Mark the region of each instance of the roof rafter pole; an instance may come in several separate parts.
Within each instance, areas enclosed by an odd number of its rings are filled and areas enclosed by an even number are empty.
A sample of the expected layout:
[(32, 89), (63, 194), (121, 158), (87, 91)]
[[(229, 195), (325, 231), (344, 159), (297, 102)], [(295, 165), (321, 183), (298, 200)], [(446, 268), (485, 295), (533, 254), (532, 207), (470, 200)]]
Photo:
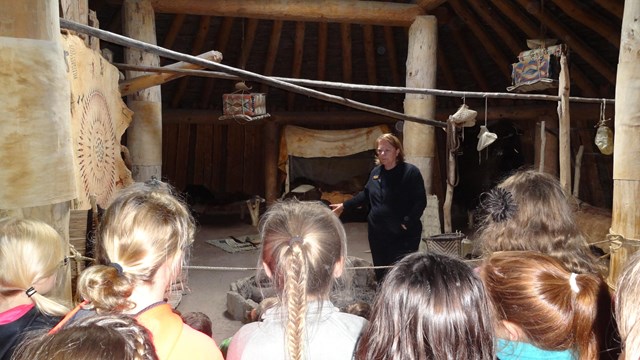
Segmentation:
[(327, 22), (380, 25), (403, 26), (407, 27), (412, 23), (416, 16), (422, 15), (426, 12), (419, 5), (371, 1), (360, 1), (326, 0), (319, 1), (261, 0), (219, 0), (213, 1), (191, 0), (150, 0), (156, 13), (184, 13), (194, 15), (202, 15), (224, 17), (241, 17), (261, 19), (312, 22)]
[[(363, 25), (364, 44), (366, 65), (367, 66), (368, 84), (374, 85), (378, 83), (377, 79), (376, 70), (376, 56), (374, 46), (374, 33), (372, 25)], [(371, 99), (372, 103), (378, 103), (379, 99), (377, 93), (371, 93)]]
[[(305, 22), (297, 22), (295, 28), (294, 54), (293, 58), (292, 71), (292, 78), (299, 78), (301, 73), (302, 63), (304, 52), (305, 26)], [(290, 92), (288, 95), (288, 109), (292, 110), (294, 106), (295, 98), (296, 93)]]
[[(200, 20), (198, 30), (192, 46), (192, 54), (195, 55), (201, 52), (204, 47), (205, 42), (209, 31), (211, 21), (211, 17), (207, 16), (200, 17)], [(179, 107), (180, 102), (182, 99), (187, 88), (189, 78), (187, 77), (180, 80), (171, 102), (171, 107)]]
[[(406, 82), (408, 86), (421, 87), (435, 87), (436, 83), (438, 34), (437, 19), (433, 16), (418, 16), (409, 29)], [(405, 123), (403, 131), (403, 144), (406, 155), (407, 161), (415, 165), (420, 171), (423, 177), (426, 193), (431, 194), (432, 190), (434, 159), (436, 155), (435, 144), (435, 132), (433, 126), (415, 123)], [(420, 94), (405, 94), (404, 109), (405, 113), (413, 116), (433, 118), (436, 112), (436, 100), (435, 96)]]
[(620, 32), (616, 29), (610, 26), (599, 17), (593, 15), (585, 10), (574, 2), (569, 0), (555, 0), (554, 4), (570, 17), (582, 24), (592, 29), (599, 34), (618, 49), (620, 46)]
[[(508, 66), (511, 62), (498, 47), (496, 44), (496, 39), (491, 39), (485, 32), (483, 27), (478, 22), (476, 18), (468, 8), (466, 4), (464, 4), (459, 0), (449, 0), (449, 3), (452, 7), (454, 11), (460, 18), (464, 20), (467, 25), (472, 31), (473, 36), (475, 36), (485, 48), (490, 57), (497, 66), (500, 71), (507, 80), (511, 80), (511, 73)], [(477, 67), (481, 63), (476, 63)]]
[(389, 64), (394, 85), (398, 87), (401, 83), (400, 77), (397, 64), (397, 57), (396, 52), (395, 41), (393, 37), (393, 28), (388, 26), (384, 26), (383, 29), (386, 48), (386, 52)]
[[(524, 31), (527, 36), (532, 39), (540, 37), (539, 29), (536, 28), (522, 13), (515, 9), (515, 8), (511, 1), (501, 0), (491, 0), (492, 3), (503, 13), (515, 23), (518, 24), (519, 28)], [(586, 76), (582, 70), (581, 71), (577, 65), (572, 64), (572, 70), (571, 75), (573, 80), (575, 80), (577, 86), (583, 91), (585, 95), (593, 97), (597, 95), (598, 91), (594, 85)]]
[[(227, 17), (224, 18), (216, 35), (216, 40), (215, 45), (222, 54), (224, 54), (226, 50), (230, 36), (231, 30), (235, 18)], [(213, 78), (209, 78), (205, 83), (200, 106), (202, 108), (208, 108), (210, 103), (211, 94), (213, 93), (215, 82)]]
[[(346, 83), (279, 77), (270, 77), (270, 78), (283, 81), (292, 84), (302, 85), (320, 88), (347, 89), (355, 91), (369, 91), (387, 93), (399, 93), (403, 94), (408, 93), (433, 95), (437, 96), (465, 98), (486, 98), (524, 100), (547, 101), (557, 102), (560, 98), (556, 95), (532, 94), (489, 92), (476, 92), (402, 87), (350, 84)], [(227, 73), (204, 70), (193, 70), (171, 69), (163, 67), (156, 67), (142, 66), (114, 63), (113, 65), (121, 69), (134, 70), (153, 72), (179, 73), (196, 76), (234, 80), (242, 80), (241, 77)], [(614, 99), (593, 98), (583, 97), (570, 97), (569, 100), (573, 102), (586, 103), (595, 103), (600, 104), (604, 101), (608, 104), (616, 103)]]
[[(348, 83), (352, 83), (352, 45), (351, 28), (351, 24), (345, 23), (340, 24), (341, 29), (341, 33), (342, 53), (343, 59), (342, 65), (343, 79)], [(345, 91), (344, 96), (349, 98), (351, 94), (349, 91)]]
[[(274, 68), (280, 42), (283, 24), (283, 21), (279, 20), (274, 20), (272, 26), (267, 55), (263, 72), (267, 76), (272, 76)], [(265, 93), (268, 88), (266, 84), (262, 84), (261, 91)]]
[(461, 24), (459, 23), (451, 23), (450, 28), (454, 38), (455, 43), (461, 52), (469, 71), (470, 71), (473, 78), (482, 91), (488, 91), (489, 87), (488, 83), (484, 75), (480, 70), (477, 65), (478, 63), (475, 59), (475, 57), (464, 38), (465, 35), (462, 32), (460, 28)]
[(433, 10), (448, 0), (417, 0), (417, 5), (423, 9), (428, 12), (429, 11)]
[(616, 16), (622, 20), (623, 14), (624, 0), (621, 1), (617, 0), (595, 0), (596, 3), (612, 14)]
[[(132, 161), (132, 175), (135, 181), (147, 181), (153, 177), (161, 178), (162, 158), (162, 114), (161, 91), (160, 86), (154, 86), (128, 96), (127, 104), (134, 114), (131, 124), (127, 131), (127, 141)], [(122, 8), (123, 20), (123, 33), (140, 40), (130, 40), (142, 43), (156, 44), (155, 21), (155, 14), (148, 0), (125, 0)], [(135, 48), (124, 48), (124, 56), (126, 63), (159, 66), (160, 61), (159, 54), (147, 52), (143, 49)], [(126, 78), (131, 78), (139, 74), (130, 72)], [(76, 30), (85, 32), (80, 28)], [(208, 61), (195, 57), (202, 61)]]
[(176, 14), (173, 18), (171, 24), (164, 41), (163, 47), (168, 48), (172, 47), (179, 32), (187, 15), (183, 14)]
[(317, 72), (317, 80), (324, 80), (326, 75), (326, 59), (327, 55), (328, 35), (328, 23), (318, 23), (318, 46), (317, 51), (318, 55)]
[(610, 65), (599, 56), (591, 51), (589, 47), (584, 42), (580, 40), (580, 37), (570, 31), (563, 25), (547, 14), (547, 12), (541, 12), (540, 9), (528, 7), (528, 0), (517, 0), (518, 3), (529, 11), (534, 16), (547, 26), (548, 28), (574, 51), (588, 63), (592, 66), (594, 70), (602, 75), (609, 83), (614, 84), (616, 76), (615, 72)]
[(60, 19), (61, 27), (86, 33), (112, 43), (145, 51), (168, 58), (179, 61), (189, 62), (209, 69), (223, 71), (241, 78), (267, 84), (274, 87), (294, 92), (322, 100), (339, 104), (361, 110), (376, 113), (400, 120), (416, 122), (441, 127), (446, 127), (445, 123), (438, 121), (410, 116), (387, 109), (355, 101), (293, 84), (271, 77), (264, 76), (256, 73), (209, 61), (151, 44), (80, 24), (63, 19)]

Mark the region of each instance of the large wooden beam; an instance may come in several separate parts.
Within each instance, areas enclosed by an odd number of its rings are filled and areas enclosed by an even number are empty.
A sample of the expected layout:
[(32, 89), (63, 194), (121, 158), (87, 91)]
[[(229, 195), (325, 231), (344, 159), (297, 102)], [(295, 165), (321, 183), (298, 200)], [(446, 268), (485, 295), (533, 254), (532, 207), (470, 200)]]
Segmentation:
[[(141, 76), (126, 80), (120, 83), (119, 86), (120, 92), (122, 96), (130, 95), (143, 89), (162, 84), (175, 79), (185, 76), (186, 75), (175, 73), (156, 73)], [(194, 64), (182, 62), (179, 62), (162, 67), (164, 69), (202, 69), (202, 67)], [(222, 62), (222, 54), (217, 51), (210, 51), (197, 56), (211, 61)]]
[[(234, 18), (230, 17), (224, 18), (216, 35), (216, 40), (215, 45), (218, 50), (223, 54), (225, 53), (232, 28)], [(210, 103), (211, 96), (213, 92), (215, 83), (215, 79), (211, 78), (206, 79), (200, 105), (201, 108), (208, 108)]]
[(245, 0), (241, 1), (229, 0), (204, 1), (200, 0), (151, 0), (154, 10), (159, 13), (185, 14), (224, 17), (232, 17), (309, 22), (328, 22), (399, 26), (408, 26), (414, 21), (415, 17), (424, 14), (425, 10), (418, 5), (398, 3), (373, 1), (347, 1), (339, 0), (305, 1), (275, 0), (266, 1), (262, 0)]
[(441, 5), (447, 1), (448, 0), (418, 0), (416, 4), (427, 12), (429, 12), (433, 10)]
[[(304, 51), (305, 27), (305, 22), (297, 22), (295, 29), (294, 51), (293, 58), (292, 71), (291, 78), (299, 78), (301, 74), (302, 63)], [(289, 110), (293, 109), (296, 94), (291, 91), (288, 95), (288, 108)]]
[[(192, 55), (195, 55), (201, 53), (207, 38), (210, 26), (211, 21), (211, 17), (207, 16), (200, 17), (199, 25), (194, 42), (192, 46)], [(181, 79), (174, 93), (171, 103), (171, 107), (178, 107), (186, 90), (188, 85), (189, 77), (186, 77)]]
[(582, 6), (578, 6), (573, 0), (554, 0), (554, 4), (560, 8), (566, 14), (580, 23), (591, 29), (606, 39), (609, 43), (613, 45), (618, 49), (620, 45), (620, 31), (610, 26), (592, 11), (592, 12), (585, 11)]
[(611, 84), (615, 84), (616, 76), (614, 64), (609, 64), (598, 55), (592, 51), (592, 49), (580, 39), (580, 37), (568, 29), (564, 25), (548, 14), (548, 12), (543, 12), (537, 7), (531, 7), (528, 0), (517, 0), (518, 3), (525, 8), (540, 21), (563, 42), (567, 44), (570, 48), (574, 52), (590, 65), (592, 66), (595, 71), (599, 73)]

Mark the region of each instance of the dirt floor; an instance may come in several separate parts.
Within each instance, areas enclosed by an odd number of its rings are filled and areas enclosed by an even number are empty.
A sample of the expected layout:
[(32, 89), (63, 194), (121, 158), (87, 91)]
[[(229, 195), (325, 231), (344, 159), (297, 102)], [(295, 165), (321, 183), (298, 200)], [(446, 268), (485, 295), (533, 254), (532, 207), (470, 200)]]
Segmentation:
[[(182, 298), (177, 308), (181, 312), (199, 311), (205, 313), (212, 319), (214, 338), (218, 344), (224, 339), (231, 336), (244, 324), (240, 321), (236, 321), (227, 313), (226, 296), (231, 283), (255, 274), (255, 270), (225, 270), (189, 269), (188, 278), (189, 291)], [(246, 235), (257, 234), (257, 229), (251, 225), (248, 214), (243, 220), (237, 215), (201, 216), (197, 218), (199, 227), (192, 253), (190, 265), (197, 266), (233, 268), (253, 268), (257, 266), (259, 253), (258, 249), (233, 253), (227, 252), (218, 247), (208, 244), (204, 240), (222, 239), (230, 236), (241, 237)], [(371, 258), (367, 238), (367, 224), (363, 222), (345, 224), (348, 238), (348, 254), (370, 262)]]

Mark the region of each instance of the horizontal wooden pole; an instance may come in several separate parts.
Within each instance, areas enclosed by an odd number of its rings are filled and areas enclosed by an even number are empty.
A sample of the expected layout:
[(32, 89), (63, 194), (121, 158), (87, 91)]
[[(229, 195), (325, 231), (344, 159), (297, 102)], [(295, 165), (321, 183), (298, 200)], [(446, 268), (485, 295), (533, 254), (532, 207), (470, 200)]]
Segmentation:
[[(471, 98), (484, 98), (507, 99), (549, 101), (555, 102), (559, 101), (559, 97), (555, 95), (510, 93), (492, 92), (477, 92), (431, 89), (373, 85), (366, 85), (292, 78), (278, 77), (272, 77), (272, 78), (294, 84), (312, 87), (371, 92), (392, 93), (401, 93), (405, 94), (409, 93), (430, 95), (448, 97)], [(202, 70), (174, 69), (167, 69), (163, 67), (157, 67), (134, 65), (115, 63), (114, 65), (122, 70), (135, 70), (153, 72), (161, 72), (176, 73), (195, 76), (226, 79), (233, 80), (241, 80), (243, 78), (226, 73)], [(583, 103), (614, 104), (616, 99), (591, 98), (579, 97), (569, 97), (570, 101)]]
[[(376, 124), (380, 123), (393, 124), (399, 120), (388, 117), (357, 111), (324, 111), (322, 112), (282, 112), (272, 113), (270, 118), (252, 122), (247, 122), (248, 125), (273, 121), (280, 124), (319, 125), (349, 125)], [(547, 104), (516, 106), (490, 106), (487, 111), (487, 119), (493, 121), (505, 119), (516, 122), (525, 121), (537, 121), (540, 116), (557, 116), (556, 104), (548, 103)], [(221, 121), (217, 119), (222, 115), (220, 111), (194, 109), (190, 110), (180, 109), (163, 109), (163, 123), (176, 124), (227, 124), (232, 121)], [(594, 104), (587, 104), (573, 103), (570, 109), (573, 118), (579, 119), (590, 118), (597, 119), (599, 115), (599, 106)], [(436, 109), (436, 119), (443, 121), (456, 112), (455, 108)], [(608, 107), (606, 117), (613, 117), (613, 107)], [(477, 121), (480, 122), (480, 110)]]
[(149, 52), (163, 57), (198, 65), (204, 68), (223, 71), (227, 73), (241, 77), (247, 80), (263, 83), (278, 88), (333, 103), (356, 109), (390, 117), (405, 121), (411, 121), (443, 128), (447, 125), (444, 122), (407, 115), (399, 112), (371, 105), (304, 87), (293, 84), (267, 76), (222, 64), (217, 63), (147, 43), (103, 30), (84, 25), (61, 18), (60, 23), (61, 27), (93, 36), (112, 43)]
[[(179, 62), (158, 68), (166, 71), (162, 72), (157, 72), (153, 74), (144, 75), (129, 79), (119, 83), (119, 88), (122, 96), (126, 96), (150, 87), (160, 85), (167, 82), (187, 75), (186, 73), (174, 72), (169, 72), (165, 70), (194, 70), (200, 68), (199, 66), (193, 64), (182, 62)], [(197, 56), (200, 58), (220, 63), (223, 57), (221, 53), (217, 51), (209, 51)]]
[(192, 15), (249, 18), (274, 20), (347, 23), (409, 27), (416, 17), (425, 13), (424, 9), (417, 5), (412, 4), (372, 1), (356, 1), (334, 0), (311, 1), (295, 0), (213, 0), (149, 0), (156, 13), (188, 14)]

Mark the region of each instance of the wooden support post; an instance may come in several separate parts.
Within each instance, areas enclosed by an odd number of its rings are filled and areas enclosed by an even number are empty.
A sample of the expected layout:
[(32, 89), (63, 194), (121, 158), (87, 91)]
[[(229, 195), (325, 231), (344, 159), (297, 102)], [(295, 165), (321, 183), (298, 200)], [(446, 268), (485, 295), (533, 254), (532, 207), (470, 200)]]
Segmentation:
[[(407, 61), (406, 87), (436, 88), (437, 48), (437, 19), (433, 16), (419, 16), (409, 28), (409, 41)], [(427, 125), (410, 122), (405, 122), (403, 143), (406, 155), (407, 161), (417, 166), (421, 171), (425, 184), (426, 193), (431, 195), (433, 163), (435, 155), (435, 140), (434, 127)], [(422, 117), (431, 118), (435, 117), (435, 96), (420, 94), (407, 94), (404, 103), (405, 114)]]
[(640, 93), (638, 86), (640, 79), (640, 39), (637, 35), (640, 31), (640, 25), (637, 20), (640, 16), (640, 1), (625, 1), (624, 8), (616, 87), (615, 122), (616, 136), (614, 145), (612, 222), (610, 230), (611, 234), (620, 236), (619, 240), (621, 247), (615, 249), (612, 243), (610, 271), (608, 281), (611, 286), (615, 284), (628, 256), (637, 251), (640, 244), (640, 187), (640, 162), (637, 160), (640, 156), (640, 104), (638, 100)]
[(265, 155), (264, 159), (265, 167), (265, 194), (267, 205), (268, 206), (275, 202), (279, 196), (278, 191), (278, 160), (279, 150), (278, 125), (272, 121), (265, 122), (265, 132), (264, 130), (265, 137), (264, 141), (265, 147)]
[[(171, 73), (158, 73), (154, 74), (149, 74), (140, 76), (130, 79), (124, 81), (119, 84), (119, 88), (122, 96), (128, 96), (147, 88), (159, 85), (184, 76), (183, 74)], [(162, 67), (164, 69), (202, 69), (202, 67), (194, 64), (182, 62), (179, 62)], [(212, 50), (197, 56), (200, 58), (220, 63), (223, 57), (220, 52)]]
[[(451, 212), (454, 190), (456, 183), (456, 154), (457, 149), (450, 149), (451, 142), (447, 140), (447, 150), (446, 148), (447, 156), (447, 183), (445, 199), (443, 206), (444, 228), (444, 233), (450, 233), (453, 231), (452, 226), (452, 217)], [(455, 139), (457, 135), (457, 129), (454, 123), (449, 118), (447, 129), (447, 137), (450, 139)]]
[(559, 156), (560, 182), (562, 187), (566, 194), (571, 194), (571, 165), (570, 142), (570, 116), (569, 107), (570, 79), (567, 59), (565, 53), (563, 52), (560, 59), (561, 67), (559, 78), (559, 94), (560, 100), (558, 104), (559, 128)]
[[(552, 117), (547, 115), (543, 115), (538, 118), (540, 121), (536, 125), (534, 144), (535, 149), (534, 156), (534, 161), (535, 167), (541, 171), (558, 177), (558, 148), (558, 138), (557, 134), (558, 128), (558, 121), (556, 117)], [(544, 145), (542, 144), (544, 139)]]
[(579, 187), (580, 183), (581, 171), (582, 160), (584, 149), (584, 145), (580, 145), (579, 150), (576, 156), (575, 164), (574, 177), (573, 192), (572, 194), (575, 199), (579, 199)]
[[(128, 96), (128, 106), (134, 112), (133, 119), (127, 133), (128, 145), (132, 160), (132, 175), (135, 181), (146, 181), (152, 177), (161, 178), (162, 155), (162, 110), (160, 86), (154, 86)], [(153, 8), (149, 0), (123, 0), (123, 35), (149, 43), (156, 44), (155, 24), (155, 16)], [(159, 66), (159, 55), (131, 48), (125, 48), (125, 60), (127, 64)], [(139, 73), (131, 71), (127, 71), (127, 78), (134, 78)]]
[[(73, 167), (73, 154), (71, 134), (70, 88), (63, 56), (59, 22), (59, 4), (57, 0), (0, 1), (0, 12), (5, 20), (0, 27), (0, 66), (5, 70), (0, 75), (0, 111), (2, 122), (0, 129), (0, 162), (2, 166), (0, 173), (0, 217), (9, 216), (35, 219), (46, 222), (59, 232), (65, 242), (64, 252), (68, 253), (70, 214), (70, 201), (77, 196)], [(67, 277), (58, 279), (62, 283), (48, 294), (72, 303), (70, 275), (67, 271)]]

